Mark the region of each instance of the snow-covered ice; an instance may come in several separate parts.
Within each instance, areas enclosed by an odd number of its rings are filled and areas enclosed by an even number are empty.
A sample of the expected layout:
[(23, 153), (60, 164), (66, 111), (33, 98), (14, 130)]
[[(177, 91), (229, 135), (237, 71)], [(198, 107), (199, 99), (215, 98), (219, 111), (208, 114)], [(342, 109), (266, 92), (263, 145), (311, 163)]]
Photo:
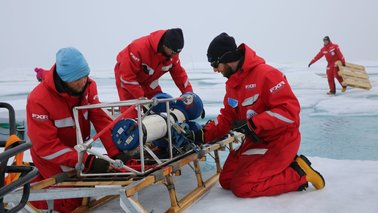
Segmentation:
[(187, 212), (205, 212), (209, 213), (228, 212), (258, 212), (281, 213), (316, 213), (353, 212), (376, 213), (378, 210), (378, 205), (377, 201), (378, 195), (378, 189), (377, 185), (378, 181), (378, 161), (338, 160), (313, 157), (311, 159), (314, 168), (318, 169), (323, 175), (326, 181), (326, 187), (322, 190), (316, 190), (310, 186), (307, 191), (299, 192), (293, 192), (271, 197), (248, 198), (244, 199), (235, 197), (232, 192), (222, 189), (219, 184), (212, 188), (210, 192), (188, 210)]
[[(271, 197), (241, 199), (217, 185), (186, 212), (314, 212), (361, 212), (378, 213), (378, 132), (378, 58), (376, 21), (378, 16), (376, 12), (377, 4), (376, 0), (356, 1), (328, 0), (306, 1), (297, 0), (283, 1), (238, 1), (231, 4), (228, 0), (208, 1), (195, 0), (186, 2), (166, 1), (164, 5), (159, 1), (115, 1), (111, 3), (93, 0), (55, 2), (43, 0), (30, 1), (0, 1), (0, 74), (0, 101), (10, 103), (15, 108), (17, 121), (24, 121), (27, 94), (37, 85), (33, 70), (34, 66), (48, 68), (52, 65), (57, 49), (68, 46), (75, 46), (83, 52), (91, 67), (91, 77), (97, 81), (100, 99), (105, 102), (117, 101), (118, 97), (114, 81), (113, 68), (116, 55), (127, 43), (154, 30), (175, 27), (183, 28), (185, 36), (185, 47), (181, 54), (181, 61), (187, 71), (195, 92), (204, 100), (207, 119), (212, 119), (217, 115), (222, 105), (225, 79), (212, 71), (206, 60), (206, 49), (213, 36), (225, 31), (233, 35), (238, 43), (244, 42), (252, 47), (260, 55), (286, 75), (301, 104), (301, 129), (302, 139), (300, 154), (307, 155), (326, 180), (326, 188), (317, 192), (310, 187), (307, 192), (294, 192)], [(352, 88), (341, 94), (337, 83), (338, 95), (330, 97), (325, 94), (328, 90), (324, 58), (307, 69), (308, 62), (321, 47), (321, 38), (327, 34), (339, 44), (348, 62), (366, 65), (373, 87), (370, 91)], [(165, 186), (155, 185), (139, 192), (140, 201), (155, 212), (162, 212), (170, 206)], [(182, 176), (176, 178), (179, 197), (196, 185), (194, 176), (190, 176), (190, 168), (186, 167)], [(167, 74), (160, 82), (164, 91), (174, 96), (180, 95)], [(115, 200), (95, 212), (121, 212), (119, 201)], [(6, 122), (8, 113), (0, 108), (0, 123)], [(206, 171), (214, 166), (211, 162), (205, 162)], [(30, 154), (26, 153), (25, 159), (30, 161)], [(334, 24), (334, 18), (341, 20)], [(5, 133), (0, 129), (0, 136)], [(227, 156), (223, 153), (222, 160)]]

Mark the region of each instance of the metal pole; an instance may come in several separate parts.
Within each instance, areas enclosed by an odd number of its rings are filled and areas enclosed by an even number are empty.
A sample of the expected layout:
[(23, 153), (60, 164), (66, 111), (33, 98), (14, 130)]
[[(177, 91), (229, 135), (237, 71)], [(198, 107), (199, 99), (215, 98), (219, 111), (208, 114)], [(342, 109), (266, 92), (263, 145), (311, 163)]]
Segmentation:
[[(81, 146), (83, 145), (83, 141), (81, 131), (79, 120), (78, 110), (75, 106), (73, 109), (73, 113), (76, 130), (76, 133), (77, 145)], [(80, 151), (79, 153), (78, 151), (78, 161), (75, 167), (75, 168), (77, 171), (78, 175), (80, 175), (80, 174), (84, 169), (83, 159), (84, 151)]]
[(76, 132), (77, 144), (82, 144), (83, 142), (81, 131), (79, 120), (78, 110), (75, 106), (73, 109), (74, 120), (76, 129)]
[(173, 157), (173, 153), (172, 151), (173, 149), (172, 145), (172, 141), (171, 124), (171, 118), (169, 106), (169, 102), (166, 102), (166, 108), (167, 118), (167, 122), (168, 138), (169, 143), (170, 159), (174, 158)]
[(109, 103), (105, 103), (86, 105), (74, 107), (77, 109), (93, 109), (97, 108), (114, 107), (127, 106), (136, 105), (138, 104), (143, 105), (152, 103), (156, 102), (161, 103), (165, 102), (170, 101), (184, 100), (184, 97), (179, 97), (175, 98), (170, 98), (151, 100), (138, 100), (136, 99), (124, 101)]
[(139, 142), (140, 152), (141, 168), (141, 172), (144, 173), (145, 171), (144, 153), (144, 148), (143, 143), (144, 145), (143, 137), (142, 124), (143, 126), (141, 115), (141, 111), (140, 104), (137, 104), (137, 108), (138, 122)]

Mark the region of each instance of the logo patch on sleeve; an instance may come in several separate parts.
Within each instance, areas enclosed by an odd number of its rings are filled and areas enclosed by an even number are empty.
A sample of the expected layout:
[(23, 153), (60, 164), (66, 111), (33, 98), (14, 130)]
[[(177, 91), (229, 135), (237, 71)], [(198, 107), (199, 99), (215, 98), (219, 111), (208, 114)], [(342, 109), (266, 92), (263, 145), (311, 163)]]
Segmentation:
[(247, 90), (251, 90), (255, 88), (256, 88), (256, 84), (254, 83), (250, 84), (245, 85), (245, 89)]
[(48, 115), (43, 115), (32, 113), (32, 119), (40, 122), (43, 122), (48, 120)]
[(278, 91), (284, 87), (285, 83), (286, 82), (282, 81), (280, 82), (276, 85), (271, 88), (270, 89), (270, 93), (274, 93)]

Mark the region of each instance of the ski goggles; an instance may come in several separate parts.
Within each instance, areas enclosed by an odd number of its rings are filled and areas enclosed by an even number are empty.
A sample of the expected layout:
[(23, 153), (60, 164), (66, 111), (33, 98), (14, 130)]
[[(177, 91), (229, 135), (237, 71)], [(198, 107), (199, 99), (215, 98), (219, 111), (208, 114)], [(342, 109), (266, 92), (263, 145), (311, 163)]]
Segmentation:
[(219, 63), (223, 63), (224, 62), (223, 60), (236, 51), (228, 51), (226, 52), (222, 55), (219, 57), (215, 58), (211, 56), (207, 55), (208, 59), (208, 62), (209, 60), (211, 66), (214, 68), (218, 68), (219, 64)]

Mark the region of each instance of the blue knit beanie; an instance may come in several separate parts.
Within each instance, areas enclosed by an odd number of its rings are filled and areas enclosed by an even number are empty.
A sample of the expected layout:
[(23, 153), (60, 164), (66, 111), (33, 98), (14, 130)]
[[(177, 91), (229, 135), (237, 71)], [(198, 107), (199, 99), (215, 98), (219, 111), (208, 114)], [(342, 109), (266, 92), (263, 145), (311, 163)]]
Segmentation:
[(90, 71), (88, 64), (85, 59), (83, 55), (76, 48), (70, 47), (66, 47), (68, 48), (63, 48), (58, 51), (56, 55), (56, 69), (57, 73), (61, 79), (65, 82), (72, 82), (80, 79), (84, 77), (89, 75)]

